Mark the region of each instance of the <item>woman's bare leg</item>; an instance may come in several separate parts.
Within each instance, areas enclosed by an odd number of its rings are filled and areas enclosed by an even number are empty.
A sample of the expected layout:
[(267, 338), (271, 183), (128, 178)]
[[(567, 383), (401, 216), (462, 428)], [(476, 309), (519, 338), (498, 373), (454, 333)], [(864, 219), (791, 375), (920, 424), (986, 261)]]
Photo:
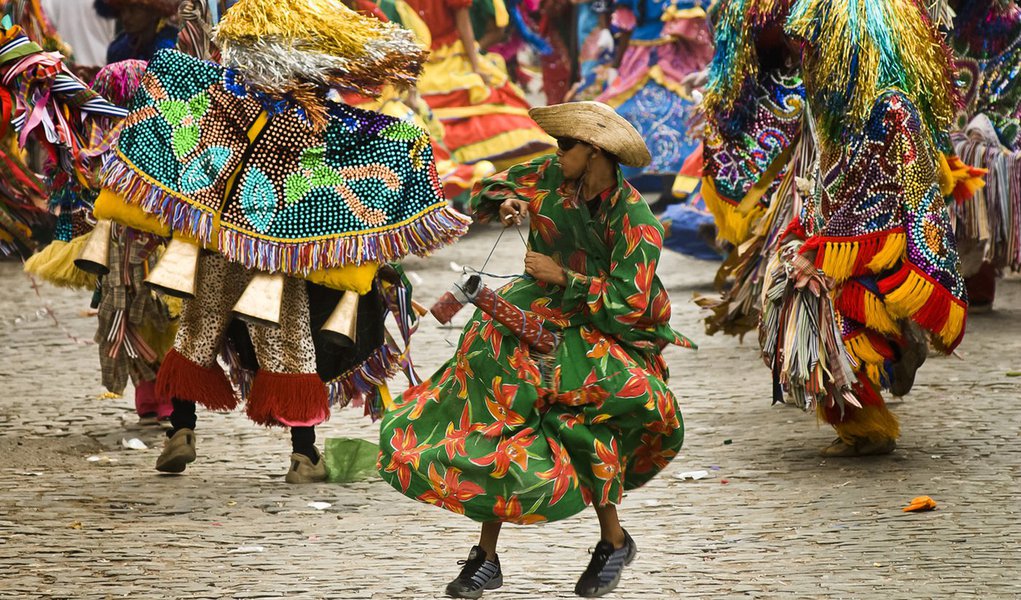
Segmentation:
[(620, 524), (617, 512), (616, 506), (612, 504), (608, 504), (604, 506), (595, 506), (596, 511), (600, 526), (602, 540), (612, 543), (615, 548), (622, 548), (625, 544), (625, 536), (624, 531)]
[(494, 521), (490, 522), (486, 522), (482, 524), (479, 545), (485, 552), (488, 560), (494, 560), (496, 556), (496, 549), (498, 540), (502, 525), (501, 521)]

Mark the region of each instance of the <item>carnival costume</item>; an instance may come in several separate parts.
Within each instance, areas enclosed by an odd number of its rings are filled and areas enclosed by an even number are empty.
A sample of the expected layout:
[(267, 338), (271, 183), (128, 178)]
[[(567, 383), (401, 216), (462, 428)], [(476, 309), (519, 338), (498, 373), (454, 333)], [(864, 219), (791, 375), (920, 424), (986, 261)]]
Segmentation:
[(952, 194), (957, 183), (967, 186), (969, 179), (956, 180), (943, 159), (956, 99), (949, 51), (919, 3), (912, 0), (797, 0), (792, 7), (786, 31), (804, 42), (802, 67), (818, 150), (818, 166), (799, 216), (788, 228), (771, 263), (764, 286), (760, 342), (775, 383), (774, 399), (817, 410), (837, 431), (839, 439), (822, 453), (828, 457), (886, 453), (893, 450), (900, 429), (896, 418), (886, 407), (878, 391), (885, 386), (898, 396), (908, 392), (926, 351), (926, 337), (938, 352), (952, 352), (964, 335), (967, 299), (944, 195)]
[(996, 277), (1005, 269), (1021, 270), (1021, 79), (1016, 72), (1021, 61), (1021, 8), (1012, 0), (980, 0), (959, 3), (955, 25), (949, 37), (955, 52), (958, 75), (965, 108), (959, 111), (952, 138), (956, 154), (966, 163), (988, 171), (984, 188), (953, 203), (952, 211), (971, 308), (991, 307), (995, 294)]
[(482, 160), (491, 161), (500, 169), (531, 156), (549, 151), (553, 143), (528, 116), (528, 104), (522, 91), (509, 80), (505, 64), (497, 54), (479, 55), (479, 66), (491, 81), (488, 86), (481, 76), (473, 71), (456, 27), (455, 14), (460, 10), (468, 10), (472, 0), (407, 0), (409, 4), (427, 25), (431, 36), (431, 51), (418, 85), (419, 92), (444, 127), (444, 145), (451, 150), (453, 160), (458, 163), (473, 164)]
[[(676, 399), (666, 383), (667, 371), (661, 352), (666, 345), (693, 346), (669, 326), (670, 301), (655, 272), (661, 250), (662, 230), (640, 195), (617, 171), (617, 186), (607, 189), (594, 215), (562, 173), (555, 156), (544, 156), (483, 181), (475, 190), (471, 203), (480, 219), (491, 219), (505, 200), (517, 199), (529, 202), (529, 249), (554, 257), (568, 272), (566, 288), (524, 277), (495, 292), (507, 310), (478, 310), (464, 329), (455, 355), (427, 381), (406, 391), (384, 415), (380, 436), (380, 473), (389, 484), (407, 496), (483, 522), (502, 521), (526, 524), (568, 518), (590, 504), (619, 504), (625, 491), (643, 485), (670, 462), (682, 444), (683, 431)], [(638, 133), (604, 104), (577, 103), (534, 109), (531, 115), (554, 137), (573, 137), (617, 154), (622, 163), (639, 167), (650, 159)], [(502, 313), (527, 317), (560, 339), (550, 350), (536, 337), (508, 327)]]
[(619, 75), (596, 99), (613, 107), (637, 129), (650, 148), (653, 160), (650, 165), (640, 169), (629, 167), (624, 169), (625, 177), (634, 177), (640, 174), (677, 175), (685, 159), (698, 147), (700, 136), (691, 134), (688, 126), (696, 103), (683, 81), (686, 76), (705, 70), (712, 56), (711, 38), (705, 23), (706, 15), (699, 0), (629, 0), (617, 3), (613, 18), (614, 29), (624, 33), (626, 46), (618, 69)]
[[(174, 51), (160, 51), (152, 61), (133, 101), (115, 156), (104, 165), (104, 189), (96, 209), (108, 202), (118, 221), (157, 233), (172, 233), (173, 239), (147, 281), (185, 298), (178, 335), (158, 374), (158, 394), (174, 400), (173, 429), (156, 468), (179, 473), (195, 458), (195, 402), (216, 410), (234, 409), (240, 400), (216, 360), (230, 328), (228, 363), (249, 417), (258, 424), (291, 426), (295, 446), (289, 483), (325, 479), (319, 454), (305, 436), (299, 448), (296, 431), (309, 432), (329, 415), (329, 406), (365, 400), (368, 413), (386, 398), (386, 379), (409, 358), (384, 337), (382, 322), (386, 306), (401, 314), (402, 333), (409, 334), (408, 292), (390, 267), (379, 268), (410, 253), (425, 254), (452, 241), (465, 232), (468, 220), (449, 209), (440, 191), (428, 135), (407, 122), (327, 100), (327, 90), (336, 86), (372, 95), (388, 84), (412, 86), (425, 54), (406, 30), (355, 13), (336, 0), (240, 0), (223, 16), (214, 39), (227, 66), (204, 62)], [(231, 324), (235, 313), (247, 321), (247, 327)], [(331, 316), (334, 329), (320, 330)]]
[(773, 253), (776, 240), (793, 216), (795, 205), (795, 177), (805, 177), (814, 160), (812, 143), (802, 135), (805, 91), (798, 68), (784, 59), (786, 51), (782, 43), (782, 31), (788, 12), (790, 0), (729, 0), (720, 4), (715, 14), (715, 50), (708, 74), (704, 104), (705, 124), (699, 193), (714, 218), (717, 238), (731, 247), (713, 282), (721, 297), (698, 297), (695, 302), (712, 312), (705, 318), (706, 332), (742, 336), (758, 326), (762, 287), (766, 266)]

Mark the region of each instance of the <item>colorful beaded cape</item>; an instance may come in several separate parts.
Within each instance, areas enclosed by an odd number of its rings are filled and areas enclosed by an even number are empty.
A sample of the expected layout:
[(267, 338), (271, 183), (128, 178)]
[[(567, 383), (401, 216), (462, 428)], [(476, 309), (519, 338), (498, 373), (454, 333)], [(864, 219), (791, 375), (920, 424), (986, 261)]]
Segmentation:
[[(730, 136), (722, 128), (714, 126), (714, 120), (709, 119), (706, 126), (702, 192), (708, 208), (714, 214), (720, 238), (735, 244), (742, 244), (747, 237), (751, 226), (768, 208), (771, 197), (784, 171), (791, 150), (801, 131), (801, 122), (805, 98), (805, 89), (800, 77), (772, 72), (756, 85), (758, 89), (753, 118), (749, 120), (746, 127)], [(747, 206), (741, 206), (752, 190), (756, 192)]]
[(247, 87), (238, 72), (173, 51), (161, 51), (154, 57), (131, 104), (117, 152), (104, 166), (103, 185), (170, 225), (174, 231), (218, 248), (229, 259), (255, 269), (303, 275), (311, 271), (370, 261), (391, 261), (411, 253), (424, 254), (449, 243), (465, 232), (469, 220), (449, 208), (440, 188), (428, 135), (410, 123), (338, 103), (329, 103), (326, 128), (312, 126), (299, 104), (265, 96)]

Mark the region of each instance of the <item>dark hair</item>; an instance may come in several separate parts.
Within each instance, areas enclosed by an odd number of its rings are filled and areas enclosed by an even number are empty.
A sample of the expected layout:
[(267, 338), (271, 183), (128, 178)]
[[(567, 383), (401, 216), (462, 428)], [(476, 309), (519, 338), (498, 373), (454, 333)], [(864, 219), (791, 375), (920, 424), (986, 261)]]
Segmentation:
[(118, 11), (110, 6), (109, 2), (106, 0), (94, 0), (94, 8), (97, 14), (101, 17), (109, 19), (114, 19), (118, 17)]

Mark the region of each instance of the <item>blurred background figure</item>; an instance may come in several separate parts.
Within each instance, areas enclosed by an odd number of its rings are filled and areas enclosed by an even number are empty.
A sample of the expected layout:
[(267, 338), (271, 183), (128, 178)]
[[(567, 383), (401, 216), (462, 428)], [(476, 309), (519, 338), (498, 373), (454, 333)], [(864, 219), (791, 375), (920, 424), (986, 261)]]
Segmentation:
[(63, 39), (73, 49), (73, 56), (68, 58), (72, 59), (76, 66), (81, 67), (98, 69), (106, 64), (107, 48), (116, 36), (115, 21), (104, 18), (97, 13), (94, 0), (41, 0), (42, 7)]
[(179, 31), (172, 19), (177, 15), (179, 0), (95, 0), (95, 9), (99, 14), (108, 18), (117, 18), (122, 31), (108, 46), (106, 57), (108, 63), (133, 59), (150, 61), (157, 50), (175, 48)]

